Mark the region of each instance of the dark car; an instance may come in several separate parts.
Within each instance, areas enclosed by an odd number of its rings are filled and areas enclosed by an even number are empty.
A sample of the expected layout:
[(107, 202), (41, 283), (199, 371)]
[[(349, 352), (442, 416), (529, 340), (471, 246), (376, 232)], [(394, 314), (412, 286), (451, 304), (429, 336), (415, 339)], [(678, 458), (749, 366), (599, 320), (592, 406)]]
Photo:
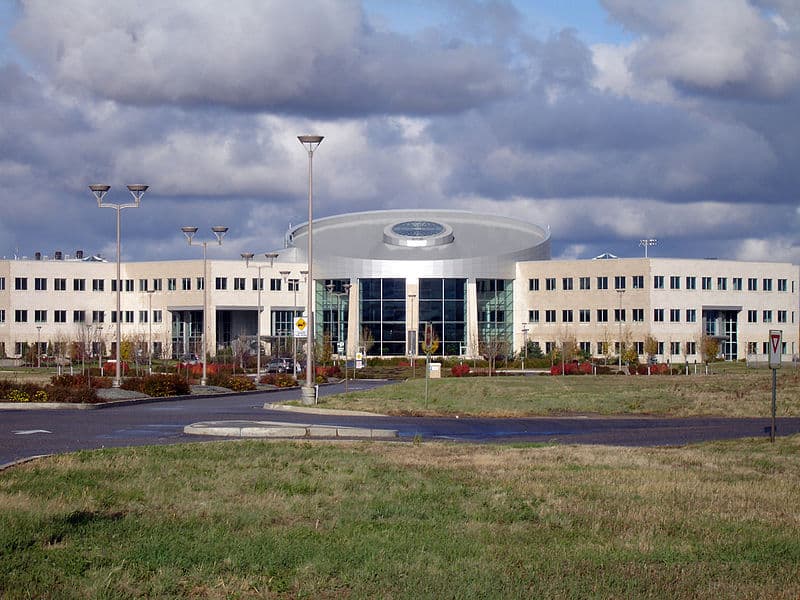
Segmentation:
[(292, 373), (292, 360), (284, 358), (278, 358), (270, 361), (267, 366), (267, 373)]

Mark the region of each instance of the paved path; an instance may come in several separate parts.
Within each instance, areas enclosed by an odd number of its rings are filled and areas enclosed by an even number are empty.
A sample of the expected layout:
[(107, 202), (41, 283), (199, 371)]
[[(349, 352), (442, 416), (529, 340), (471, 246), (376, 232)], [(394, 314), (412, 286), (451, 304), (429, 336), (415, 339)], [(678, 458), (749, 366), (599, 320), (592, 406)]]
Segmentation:
[[(505, 419), (388, 417), (359, 415), (316, 414), (264, 409), (265, 404), (299, 399), (299, 390), (277, 392), (161, 401), (95, 410), (0, 410), (0, 465), (37, 455), (107, 447), (201, 442), (219, 438), (187, 435), (183, 428), (191, 423), (214, 421), (265, 421), (397, 430), (402, 441), (415, 438), (478, 442), (528, 442), (591, 443), (621, 445), (678, 445), (707, 440), (763, 436), (770, 419), (689, 418), (678, 419), (627, 417), (607, 418), (527, 418)], [(779, 419), (778, 434), (800, 433), (800, 418)], [(320, 388), (323, 395), (342, 391), (340, 385)], [(365, 381), (354, 384), (362, 389), (383, 384)]]

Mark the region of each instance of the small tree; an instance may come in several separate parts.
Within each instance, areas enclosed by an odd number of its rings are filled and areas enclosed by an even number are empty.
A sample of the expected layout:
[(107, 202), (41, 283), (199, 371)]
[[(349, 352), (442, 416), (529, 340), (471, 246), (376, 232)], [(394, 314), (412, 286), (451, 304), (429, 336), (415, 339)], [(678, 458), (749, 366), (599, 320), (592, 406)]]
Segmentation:
[(369, 352), (375, 343), (374, 337), (373, 337), (371, 329), (365, 326), (366, 327), (362, 327), (360, 334), (360, 347), (362, 347), (365, 354), (369, 354)]
[(653, 336), (649, 335), (645, 339), (644, 344), (644, 348), (646, 356), (647, 354), (648, 363), (651, 363), (653, 358), (658, 352), (658, 342)]
[(544, 354), (539, 343), (535, 341), (527, 341), (527, 356), (530, 358), (539, 359), (544, 358)]
[(479, 351), (489, 363), (489, 376), (490, 376), (495, 367), (496, 359), (506, 351), (507, 345), (505, 340), (498, 338), (496, 334), (495, 334), (479, 341)]
[(318, 338), (315, 339), (315, 347), (314, 356), (316, 364), (325, 365), (329, 365), (332, 360), (332, 341), (330, 333), (326, 331), (323, 335), (321, 340)]
[(707, 335), (703, 335), (700, 341), (700, 351), (702, 359), (705, 363), (713, 362), (717, 359), (720, 349), (719, 340), (713, 337)]

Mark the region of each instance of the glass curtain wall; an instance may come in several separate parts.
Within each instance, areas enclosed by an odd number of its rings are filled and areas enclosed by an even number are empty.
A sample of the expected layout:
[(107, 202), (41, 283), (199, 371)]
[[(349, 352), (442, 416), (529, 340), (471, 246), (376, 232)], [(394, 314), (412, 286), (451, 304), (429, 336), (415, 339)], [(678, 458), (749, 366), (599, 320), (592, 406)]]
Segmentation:
[(406, 338), (406, 286), (404, 278), (368, 279), (360, 279), (360, 327), (367, 331), (373, 345), (365, 344), (365, 335), (360, 335), (360, 345), (364, 347), (367, 354), (382, 356), (400, 356), (405, 354)]
[[(478, 312), (479, 345), (485, 348), (487, 344), (495, 346), (493, 354), (498, 355), (510, 355), (513, 351), (513, 281), (500, 279), (476, 279)], [(487, 353), (479, 348), (482, 354)]]
[(183, 355), (190, 354), (195, 354), (202, 359), (202, 311), (185, 310), (187, 311), (172, 311), (172, 358), (178, 358)]
[(344, 342), (348, 337), (348, 325), (349, 295), (345, 290), (345, 285), (350, 283), (349, 279), (327, 279), (315, 281), (315, 302), (317, 319), (315, 330), (315, 339), (320, 340), (328, 338), (332, 346), (331, 351), (336, 354), (338, 341)]
[[(434, 331), (440, 342), (436, 355), (462, 355), (466, 346), (466, 324), (467, 320), (466, 303), (466, 279), (431, 279), (419, 279), (419, 319), (418, 330), (422, 339), (425, 329), (425, 323), (430, 322)], [(423, 354), (421, 347), (417, 349), (417, 354)]]

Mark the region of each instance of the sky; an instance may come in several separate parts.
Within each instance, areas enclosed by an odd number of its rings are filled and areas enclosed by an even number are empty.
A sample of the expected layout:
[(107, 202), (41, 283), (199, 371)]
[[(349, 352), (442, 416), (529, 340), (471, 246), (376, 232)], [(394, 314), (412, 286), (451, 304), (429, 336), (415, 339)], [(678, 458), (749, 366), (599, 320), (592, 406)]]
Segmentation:
[(658, 239), (649, 256), (800, 262), (800, 4), (795, 0), (328, 0), (249, 0), (165, 2), (158, 0), (0, 0), (0, 256), (85, 252), (115, 259), (115, 211), (98, 208), (87, 186), (95, 182), (111, 185), (108, 202), (129, 202), (126, 183), (149, 184), (140, 208), (122, 211), (123, 260), (162, 260), (199, 257), (199, 249), (188, 247), (179, 227), (198, 226), (198, 239), (211, 239), (210, 226), (230, 226), (224, 245), (208, 253), (216, 258), (238, 258), (241, 252), (266, 252), (282, 247), (286, 228), (306, 221), (308, 155), (295, 137), (301, 133), (326, 136), (314, 155), (314, 218), (357, 211), (399, 208), (449, 208), (515, 218), (551, 228), (553, 258), (590, 258), (606, 251), (621, 257), (643, 257), (642, 238)]

